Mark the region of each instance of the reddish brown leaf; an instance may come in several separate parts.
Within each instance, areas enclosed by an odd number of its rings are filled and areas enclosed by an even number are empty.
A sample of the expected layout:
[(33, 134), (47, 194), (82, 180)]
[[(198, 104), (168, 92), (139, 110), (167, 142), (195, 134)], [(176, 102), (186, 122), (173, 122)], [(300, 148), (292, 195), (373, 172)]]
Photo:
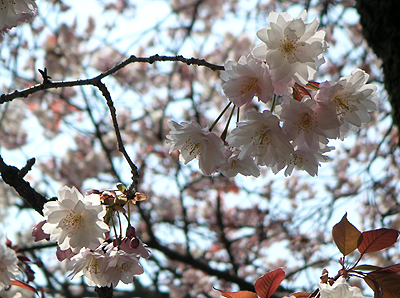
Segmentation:
[(375, 297), (388, 298), (400, 298), (400, 276), (395, 273), (392, 273), (375, 271), (368, 274), (364, 279), (366, 282), (375, 293)]
[(230, 292), (228, 292), (213, 288), (216, 290), (220, 292), (223, 297), (230, 298), (257, 298), (257, 294), (253, 292), (249, 291)]
[(285, 272), (280, 268), (266, 274), (258, 279), (255, 284), (255, 288), (256, 292), (260, 298), (269, 298), (276, 290), (281, 283), (285, 276)]
[(21, 281), (17, 280), (12, 280), (11, 283), (11, 285), (16, 286), (21, 288), (26, 289), (35, 293), (38, 294), (37, 290), (33, 287)]
[(340, 252), (345, 256), (349, 254), (355, 250), (360, 244), (362, 240), (362, 233), (353, 225), (347, 220), (347, 212), (343, 217), (340, 222), (336, 224), (333, 228), (332, 233), (334, 241)]
[(355, 271), (376, 271), (380, 269), (382, 269), (382, 267), (370, 265), (359, 265), (354, 268)]
[(400, 271), (400, 264), (395, 264), (397, 265), (393, 265), (382, 268), (379, 269), (379, 273), (385, 272), (392, 273), (399, 273)]
[(293, 293), (289, 296), (293, 296), (297, 298), (307, 298), (311, 295), (309, 293), (303, 292), (295, 292), (297, 293)]
[(305, 87), (306, 89), (318, 91), (320, 89), (319, 87), (320, 83), (313, 81), (309, 81), (308, 85), (307, 83)]
[(359, 252), (362, 254), (375, 252), (389, 247), (393, 245), (398, 239), (399, 231), (392, 229), (388, 229), (383, 228), (375, 230), (367, 231), (362, 233), (363, 237), (363, 241), (361, 243), (358, 247)]

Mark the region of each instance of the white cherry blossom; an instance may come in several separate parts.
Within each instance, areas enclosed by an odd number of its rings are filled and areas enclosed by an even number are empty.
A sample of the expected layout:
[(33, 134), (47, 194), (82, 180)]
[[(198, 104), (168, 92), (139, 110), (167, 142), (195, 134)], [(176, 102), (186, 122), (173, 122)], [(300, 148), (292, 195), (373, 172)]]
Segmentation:
[(310, 176), (316, 176), (318, 173), (318, 169), (321, 165), (320, 162), (326, 162), (331, 159), (327, 156), (322, 154), (330, 151), (334, 149), (334, 147), (325, 146), (321, 149), (317, 151), (310, 150), (310, 148), (305, 144), (298, 147), (294, 152), (291, 157), (287, 162), (285, 172), (285, 176), (289, 176), (293, 173), (293, 169), (306, 171)]
[(100, 250), (93, 251), (87, 248), (82, 248), (77, 255), (73, 256), (67, 264), (67, 270), (72, 271), (69, 275), (72, 279), (84, 275), (86, 283), (90, 286), (94, 286), (103, 287), (107, 286), (107, 282), (104, 274), (101, 270), (101, 266), (104, 260), (104, 253)]
[(273, 95), (273, 87), (269, 72), (268, 67), (263, 61), (255, 59), (250, 55), (246, 57), (242, 55), (238, 62), (228, 61), (225, 65), (225, 70), (221, 74), (221, 78), (226, 82), (222, 87), (225, 94), (229, 99), (232, 102), (239, 107), (250, 102), (254, 96), (257, 96), (259, 100), (265, 103), (269, 101)]
[(79, 252), (82, 247), (85, 247), (93, 249), (97, 248), (104, 238), (104, 233), (110, 230), (108, 226), (103, 220), (106, 211), (104, 206), (100, 204), (100, 197), (97, 193), (84, 197), (74, 186), (72, 189), (67, 186), (63, 186), (58, 192), (58, 200), (47, 202), (44, 206), (43, 213), (47, 221), (43, 226), (43, 231), (50, 235), (50, 240), (58, 242), (61, 250), (66, 250), (70, 247), (74, 253)]
[(354, 286), (349, 286), (346, 282), (346, 281), (343, 277), (339, 277), (332, 286), (329, 285), (324, 283), (320, 283), (319, 285), (320, 293), (320, 297), (323, 298), (365, 298), (360, 289)]
[(225, 150), (223, 141), (214, 133), (209, 132), (207, 128), (202, 129), (199, 124), (194, 121), (188, 123), (182, 122), (179, 124), (170, 120), (169, 125), (171, 129), (170, 134), (166, 136), (171, 145), (170, 149), (170, 153), (175, 150), (179, 150), (181, 154), (180, 158), (186, 164), (196, 158), (199, 160), (199, 169), (206, 175), (210, 175), (215, 171), (217, 167), (224, 163), (225, 159)]
[(270, 12), (269, 17), (269, 25), (257, 32), (258, 38), (263, 42), (255, 47), (252, 52), (253, 56), (265, 61), (269, 66), (272, 80), (275, 82), (289, 83), (293, 80), (302, 85), (306, 85), (309, 80), (314, 80), (317, 74), (315, 69), (325, 61), (322, 54), (328, 46), (327, 42), (324, 40), (325, 34), (323, 31), (316, 31), (319, 24), (317, 19), (306, 25), (307, 13), (304, 9), (297, 18), (293, 19), (290, 15), (285, 12), (282, 13)]
[(320, 147), (320, 143), (324, 144), (328, 144), (328, 138), (335, 139), (339, 136), (339, 123), (334, 111), (329, 106), (322, 104), (307, 96), (305, 96), (301, 102), (289, 97), (283, 97), (283, 101), (279, 115), (283, 123), (282, 128), (284, 132), (293, 142), (293, 147), (300, 146), (305, 142), (312, 151), (317, 151)]
[(341, 125), (340, 128), (340, 137), (342, 141), (349, 131), (358, 131), (362, 124), (366, 124), (370, 121), (370, 117), (369, 113), (376, 109), (376, 98), (377, 100), (376, 86), (365, 83), (368, 81), (369, 75), (360, 69), (356, 69), (348, 76), (343, 77), (337, 82), (324, 82), (319, 85), (320, 89), (315, 96), (317, 100), (318, 100), (331, 105), (335, 111)]
[(133, 281), (134, 276), (142, 274), (144, 272), (143, 268), (139, 262), (139, 257), (135, 254), (129, 254), (122, 250), (120, 250), (111, 243), (111, 244), (106, 247), (106, 252), (105, 257), (100, 267), (107, 282), (107, 286), (111, 286), (116, 287), (120, 281), (126, 284), (134, 282)]
[(15, 280), (15, 274), (16, 276), (19, 272), (17, 265), (18, 260), (15, 251), (1, 244), (0, 245), (0, 291), (5, 288), (11, 285), (11, 280)]
[(263, 111), (263, 114), (253, 110), (247, 113), (247, 120), (244, 122), (239, 122), (236, 128), (232, 130), (231, 134), (227, 140), (230, 146), (239, 147), (242, 149), (237, 158), (242, 160), (248, 155), (256, 157), (256, 163), (261, 166), (264, 165), (272, 167), (288, 159), (293, 152), (293, 148), (287, 136), (283, 134), (281, 127), (279, 125), (279, 119), (268, 110)]
[(0, 34), (8, 30), (13, 27), (17, 26), (19, 22), (24, 22), (29, 20), (33, 17), (35, 9), (37, 8), (35, 1), (31, 0), (2, 0), (0, 3)]
[(260, 176), (260, 171), (259, 167), (255, 163), (254, 158), (248, 155), (247, 155), (241, 160), (238, 156), (240, 152), (238, 149), (232, 150), (228, 149), (226, 153), (226, 162), (218, 168), (218, 171), (222, 173), (225, 177), (234, 177), (239, 173), (245, 176), (249, 176), (258, 177)]

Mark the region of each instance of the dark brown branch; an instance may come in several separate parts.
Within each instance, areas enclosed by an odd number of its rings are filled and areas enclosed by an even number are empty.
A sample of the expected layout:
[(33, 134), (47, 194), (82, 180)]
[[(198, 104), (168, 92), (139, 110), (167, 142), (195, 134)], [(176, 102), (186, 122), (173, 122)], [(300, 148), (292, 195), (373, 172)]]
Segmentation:
[(133, 188), (137, 186), (139, 181), (139, 174), (137, 166), (133, 162), (126, 151), (124, 146), (117, 119), (116, 112), (111, 96), (105, 84), (100, 81), (95, 85), (102, 93), (102, 95), (106, 98), (107, 104), (109, 108), (113, 124), (117, 139), (118, 149), (123, 155), (131, 168), (132, 178), (131, 192), (134, 196)]
[(96, 286), (95, 291), (98, 295), (99, 298), (112, 298), (113, 296), (113, 288), (111, 287), (97, 287)]
[(134, 63), (147, 63), (152, 64), (156, 62), (163, 62), (167, 61), (174, 62), (181, 62), (190, 65), (204, 66), (214, 71), (220, 70), (224, 70), (225, 67), (209, 63), (203, 59), (189, 58), (185, 58), (182, 56), (164, 56), (156, 55), (145, 58), (146, 57), (137, 57), (133, 55), (129, 57), (129, 58), (97, 76), (90, 79), (77, 80), (73, 81), (68, 81), (52, 82), (48, 80), (43, 82), (44, 83), (19, 91), (17, 90), (8, 94), (2, 94), (0, 97), (0, 104), (11, 101), (16, 98), (25, 98), (34, 93), (39, 91), (58, 88), (90, 85), (96, 86), (101, 79), (115, 73), (129, 64)]
[(32, 166), (35, 160), (33, 159), (28, 160), (27, 165), (20, 170), (14, 166), (10, 166), (6, 164), (0, 155), (0, 171), (3, 181), (14, 188), (18, 193), (32, 208), (42, 215), (43, 215), (43, 206), (47, 201), (47, 199), (30, 186), (29, 182), (25, 181), (23, 178)]

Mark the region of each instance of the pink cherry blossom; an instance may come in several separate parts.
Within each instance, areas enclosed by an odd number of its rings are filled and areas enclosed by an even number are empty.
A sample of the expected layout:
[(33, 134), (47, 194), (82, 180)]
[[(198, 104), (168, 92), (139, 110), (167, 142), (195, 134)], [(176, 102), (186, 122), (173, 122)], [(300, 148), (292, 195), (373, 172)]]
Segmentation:
[(293, 152), (293, 148), (289, 141), (289, 138), (283, 134), (281, 127), (279, 125), (279, 119), (274, 115), (270, 111), (266, 110), (262, 113), (252, 110), (247, 113), (247, 120), (244, 122), (239, 122), (236, 128), (232, 130), (231, 134), (227, 140), (230, 146), (240, 147), (241, 151), (238, 156), (241, 161), (248, 155), (255, 157), (257, 165), (264, 165), (272, 167), (288, 159)]
[(0, 245), (0, 291), (5, 288), (11, 285), (11, 280), (15, 279), (15, 275), (19, 273), (19, 271), (17, 265), (18, 260), (15, 251), (1, 244)]
[(370, 120), (369, 113), (377, 108), (375, 103), (377, 98), (376, 87), (371, 84), (366, 84), (369, 76), (362, 69), (356, 69), (349, 76), (343, 77), (337, 82), (325, 82), (320, 84), (320, 88), (315, 97), (319, 100), (332, 106), (340, 122), (340, 137), (342, 141), (349, 131), (358, 131), (362, 124), (367, 124)]
[(46, 222), (46, 220), (44, 220), (40, 222), (36, 224), (35, 224), (32, 230), (32, 235), (35, 239), (34, 240), (35, 242), (46, 239), (49, 240), (51, 235), (44, 233), (43, 228), (43, 226)]
[(107, 286), (107, 282), (104, 273), (101, 269), (102, 264), (104, 260), (104, 251), (100, 250), (93, 251), (87, 248), (82, 248), (77, 255), (76, 255), (70, 259), (67, 264), (67, 270), (72, 271), (69, 275), (72, 279), (84, 275), (86, 283), (90, 286), (94, 286), (103, 287)]
[(257, 96), (259, 100), (265, 103), (269, 101), (273, 95), (273, 87), (268, 68), (268, 66), (262, 61), (254, 59), (250, 54), (246, 57), (242, 55), (238, 62), (228, 61), (225, 65), (225, 70), (221, 74), (221, 78), (226, 82), (222, 87), (225, 94), (229, 99), (232, 102), (239, 107), (250, 102), (254, 96)]
[(226, 162), (218, 168), (218, 171), (222, 173), (225, 177), (234, 177), (239, 173), (245, 176), (249, 176), (258, 177), (260, 176), (260, 171), (259, 167), (255, 163), (254, 158), (248, 155), (246, 155), (242, 160), (237, 156), (241, 153), (237, 148), (232, 151), (228, 149), (226, 152)]
[(5, 32), (11, 28), (17, 26), (19, 22), (23, 22), (28, 21), (33, 17), (35, 9), (37, 8), (35, 1), (31, 0), (2, 0), (0, 3), (0, 33)]
[(258, 38), (263, 42), (255, 47), (252, 53), (255, 57), (265, 61), (269, 66), (272, 80), (275, 82), (289, 83), (293, 80), (301, 85), (305, 85), (308, 81), (316, 79), (316, 68), (321, 65), (324, 61), (322, 54), (328, 46), (327, 42), (324, 39), (325, 33), (322, 31), (316, 31), (319, 24), (317, 19), (306, 25), (307, 13), (305, 9), (295, 20), (290, 15), (284, 12), (282, 13), (270, 12), (269, 17), (269, 25), (257, 32)]
[(318, 173), (318, 169), (321, 165), (320, 162), (326, 162), (331, 159), (327, 156), (322, 154), (334, 149), (334, 147), (325, 146), (321, 149), (317, 151), (310, 150), (310, 148), (305, 144), (298, 147), (294, 152), (291, 157), (287, 162), (287, 166), (285, 170), (285, 176), (289, 176), (293, 173), (293, 169), (306, 171), (309, 175), (315, 177)]
[(132, 283), (135, 275), (143, 274), (144, 271), (143, 268), (139, 262), (139, 257), (134, 254), (129, 254), (124, 251), (117, 248), (111, 244), (106, 247), (106, 252), (105, 257), (101, 264), (100, 269), (104, 276), (107, 282), (107, 286), (111, 286), (116, 287), (121, 280), (124, 284)]
[(284, 132), (293, 142), (293, 147), (300, 146), (304, 143), (313, 151), (317, 151), (320, 147), (320, 143), (324, 144), (328, 144), (328, 138), (333, 139), (337, 138), (339, 135), (339, 124), (335, 112), (329, 106), (322, 104), (307, 96), (300, 102), (289, 97), (283, 97), (283, 102), (279, 115), (283, 123), (282, 128)]
[(174, 150), (179, 150), (181, 154), (181, 158), (184, 162), (186, 164), (196, 158), (199, 160), (199, 169), (206, 175), (210, 175), (215, 171), (217, 167), (224, 163), (225, 157), (225, 150), (223, 141), (214, 133), (208, 131), (208, 129), (202, 129), (199, 124), (193, 121), (189, 123), (183, 122), (179, 124), (170, 120), (169, 125), (171, 129), (170, 134), (166, 136), (171, 145), (170, 149), (170, 153)]

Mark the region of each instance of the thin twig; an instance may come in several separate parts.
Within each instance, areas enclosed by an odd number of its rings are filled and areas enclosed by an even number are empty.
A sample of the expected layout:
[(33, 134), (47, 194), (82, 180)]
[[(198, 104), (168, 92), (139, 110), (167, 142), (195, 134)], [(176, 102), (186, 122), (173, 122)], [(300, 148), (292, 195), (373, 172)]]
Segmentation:
[(203, 59), (189, 58), (185, 58), (181, 55), (175, 56), (165, 56), (155, 55), (148, 57), (137, 57), (133, 55), (129, 57), (129, 58), (95, 77), (88, 79), (69, 81), (55, 81), (46, 80), (42, 83), (20, 91), (18, 90), (8, 94), (2, 94), (0, 97), (0, 104), (11, 101), (16, 98), (25, 98), (34, 93), (39, 91), (64, 87), (69, 87), (89, 85), (96, 86), (100, 80), (110, 75), (115, 73), (129, 64), (134, 63), (147, 63), (152, 64), (156, 62), (163, 62), (167, 61), (174, 62), (181, 62), (190, 65), (204, 66), (214, 71), (220, 70), (224, 70), (223, 66), (216, 65), (208, 62)]

